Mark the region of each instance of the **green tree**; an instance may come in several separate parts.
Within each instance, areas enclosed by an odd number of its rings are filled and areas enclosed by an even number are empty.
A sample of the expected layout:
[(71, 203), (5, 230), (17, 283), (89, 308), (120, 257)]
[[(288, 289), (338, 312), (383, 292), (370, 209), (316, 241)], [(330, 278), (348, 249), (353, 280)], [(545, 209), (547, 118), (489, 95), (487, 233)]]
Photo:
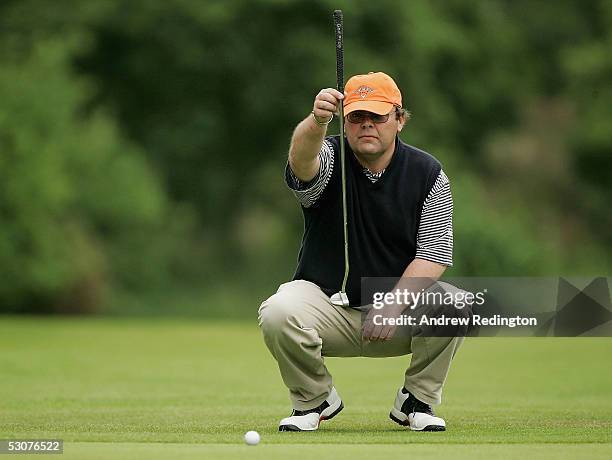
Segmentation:
[(84, 117), (79, 115), (84, 102), (89, 96), (91, 89), (82, 78), (76, 78), (69, 70), (68, 59), (74, 47), (71, 41), (46, 41), (36, 45), (28, 56), (17, 61), (5, 60), (0, 72), (0, 253), (0, 303), (3, 311), (88, 311), (98, 308), (108, 287), (116, 281), (128, 284), (134, 278), (154, 279), (147, 272), (163, 270), (167, 260), (142, 260), (144, 256), (154, 254), (152, 250), (134, 253), (135, 247), (124, 242), (140, 241), (140, 247), (159, 242), (153, 236), (164, 231), (168, 205), (158, 179), (148, 166), (141, 151), (121, 138), (111, 118), (100, 112)]

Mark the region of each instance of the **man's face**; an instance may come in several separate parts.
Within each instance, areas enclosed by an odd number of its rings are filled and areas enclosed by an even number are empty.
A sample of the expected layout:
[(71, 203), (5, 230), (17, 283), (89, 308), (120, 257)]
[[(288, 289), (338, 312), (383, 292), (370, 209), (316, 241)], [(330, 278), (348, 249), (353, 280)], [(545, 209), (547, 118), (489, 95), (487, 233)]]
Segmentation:
[[(355, 154), (367, 160), (373, 160), (394, 149), (394, 143), (396, 135), (401, 131), (405, 121), (402, 116), (398, 121), (394, 107), (387, 115), (378, 115), (371, 112), (363, 111), (356, 111), (351, 113), (346, 117), (345, 124), (345, 133), (350, 146)], [(383, 121), (386, 117), (387, 121)]]

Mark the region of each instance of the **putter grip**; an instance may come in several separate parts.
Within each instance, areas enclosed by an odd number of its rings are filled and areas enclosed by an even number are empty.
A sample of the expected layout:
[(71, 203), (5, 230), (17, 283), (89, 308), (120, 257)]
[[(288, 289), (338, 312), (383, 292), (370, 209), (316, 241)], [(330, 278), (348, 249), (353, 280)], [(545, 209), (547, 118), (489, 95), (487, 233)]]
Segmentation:
[(344, 49), (343, 48), (343, 15), (341, 10), (335, 10), (333, 13), (335, 36), (336, 55), (337, 73), (337, 88), (339, 92), (344, 93), (344, 83), (343, 60)]

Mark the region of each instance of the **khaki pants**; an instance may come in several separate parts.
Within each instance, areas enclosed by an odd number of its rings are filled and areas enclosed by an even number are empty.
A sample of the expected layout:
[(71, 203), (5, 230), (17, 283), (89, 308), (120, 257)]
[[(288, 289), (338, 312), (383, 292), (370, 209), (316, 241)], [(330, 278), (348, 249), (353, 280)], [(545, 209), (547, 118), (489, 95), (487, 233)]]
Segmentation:
[(410, 365), (405, 373), (404, 387), (422, 401), (431, 405), (440, 403), (442, 390), (452, 359), (464, 337), (434, 337), (404, 336), (388, 341), (364, 341), (361, 336), (362, 312), (354, 309), (334, 306), (327, 295), (314, 283), (303, 280), (296, 280), (281, 285), (276, 293), (262, 303), (259, 312), (259, 323), (267, 346), (277, 362), (283, 381), (288, 388), (294, 409), (307, 410), (318, 406), (327, 398), (332, 386), (332, 378), (324, 363), (324, 357), (386, 357), (412, 354)]

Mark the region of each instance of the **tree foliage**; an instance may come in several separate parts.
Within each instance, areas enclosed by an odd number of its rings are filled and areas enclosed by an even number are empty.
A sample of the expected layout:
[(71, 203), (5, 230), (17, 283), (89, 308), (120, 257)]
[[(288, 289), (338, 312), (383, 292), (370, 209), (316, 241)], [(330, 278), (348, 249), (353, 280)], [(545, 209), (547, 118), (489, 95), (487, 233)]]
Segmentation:
[(209, 287), (239, 285), (259, 295), (291, 275), (301, 229), (299, 210), (281, 180), (291, 129), (309, 112), (318, 89), (336, 85), (331, 10), (341, 6), (345, 14), (346, 75), (380, 69), (396, 77), (412, 116), (403, 139), (441, 158), (455, 194), (455, 275), (603, 274), (611, 268), (612, 222), (610, 215), (612, 156), (612, 8), (609, 1), (445, 0), (400, 2), (256, 1), (59, 1), (32, 0), (0, 4), (0, 216), (1, 302), (10, 305), (70, 303), (76, 292), (87, 292), (94, 306), (102, 291), (126, 286), (138, 292), (153, 284), (163, 285), (178, 276)]

